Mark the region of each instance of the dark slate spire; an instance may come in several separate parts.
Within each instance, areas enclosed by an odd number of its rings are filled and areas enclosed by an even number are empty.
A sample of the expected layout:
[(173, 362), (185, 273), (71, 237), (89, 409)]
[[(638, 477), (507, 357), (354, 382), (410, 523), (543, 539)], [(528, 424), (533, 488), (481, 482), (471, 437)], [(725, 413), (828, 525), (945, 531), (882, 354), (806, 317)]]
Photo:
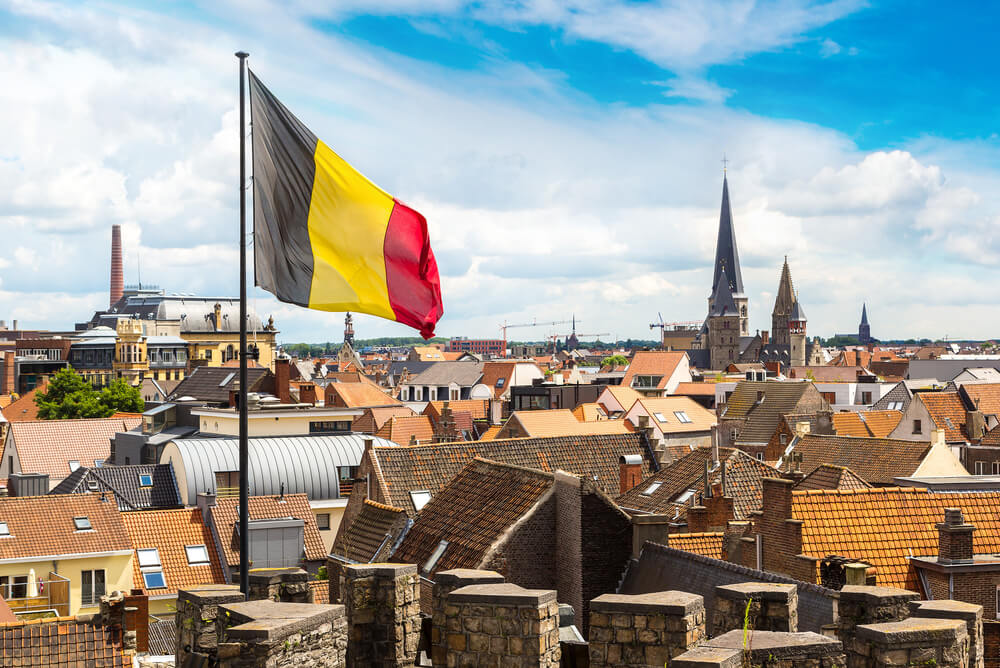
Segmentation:
[(729, 276), (729, 291), (734, 294), (744, 294), (741, 271), (739, 261), (735, 231), (733, 225), (727, 178), (724, 176), (722, 199), (713, 282), (713, 293), (723, 271)]
[(796, 294), (789, 318), (788, 318), (790, 322), (794, 321), (805, 322), (807, 321), (804, 311), (799, 302)]
[(721, 280), (717, 282), (711, 298), (712, 308), (708, 317), (728, 315), (740, 315), (733, 297), (733, 293), (730, 287), (731, 283), (728, 279), (726, 271), (724, 267), (721, 273)]
[(869, 325), (866, 308), (866, 304), (863, 303), (863, 310), (861, 320), (861, 325)]

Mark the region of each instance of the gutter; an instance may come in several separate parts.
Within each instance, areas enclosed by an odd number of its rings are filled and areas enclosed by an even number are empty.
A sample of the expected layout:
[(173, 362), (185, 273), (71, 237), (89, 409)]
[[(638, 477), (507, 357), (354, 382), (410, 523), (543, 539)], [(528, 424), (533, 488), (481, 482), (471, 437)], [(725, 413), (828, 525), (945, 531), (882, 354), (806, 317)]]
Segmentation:
[(120, 556), (129, 556), (133, 553), (130, 548), (125, 550), (118, 550), (99, 552), (75, 553), (13, 558), (6, 558), (0, 559), (0, 564), (24, 563), (27, 562), (60, 561), (68, 559), (97, 558)]

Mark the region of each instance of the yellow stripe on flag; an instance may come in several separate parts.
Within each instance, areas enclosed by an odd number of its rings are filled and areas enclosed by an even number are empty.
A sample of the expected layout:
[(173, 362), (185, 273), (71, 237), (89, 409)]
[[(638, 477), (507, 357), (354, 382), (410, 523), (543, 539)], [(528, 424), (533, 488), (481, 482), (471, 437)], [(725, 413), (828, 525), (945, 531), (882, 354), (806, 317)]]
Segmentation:
[(396, 319), (389, 301), (383, 250), (386, 231), (394, 203), (393, 198), (373, 184), (322, 142), (318, 141), (314, 156), (316, 168), (308, 217), (308, 227), (314, 260), (309, 307), (329, 311), (358, 310), (392, 320)]

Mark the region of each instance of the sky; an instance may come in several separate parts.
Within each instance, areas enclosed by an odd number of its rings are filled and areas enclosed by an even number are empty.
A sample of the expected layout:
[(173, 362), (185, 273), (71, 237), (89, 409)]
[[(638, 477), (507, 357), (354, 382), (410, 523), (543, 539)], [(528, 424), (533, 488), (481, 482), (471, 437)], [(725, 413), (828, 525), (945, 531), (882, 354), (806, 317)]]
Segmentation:
[[(314, 133), (380, 186), (426, 215), (442, 277), (445, 314), (436, 331), (441, 336), (499, 337), (499, 324), (577, 319), (577, 333), (612, 338), (656, 338), (650, 322), (701, 321), (707, 309), (725, 158), (752, 329), (770, 329), (770, 314), (785, 255), (812, 335), (855, 332), (865, 302), (876, 338), (987, 338), (1000, 335), (994, 287), (1000, 279), (1000, 87), (992, 53), (994, 10), (978, 3), (862, 2), (854, 0), (702, 1), (626, 0), (395, 0), (335, 2), (248, 0), (59, 3), (0, 0), (0, 307), (0, 318), (30, 328), (66, 330), (107, 306), (111, 224), (123, 225), (126, 283), (158, 284), (168, 292), (218, 296), (238, 295), (238, 49), (250, 52), (249, 67)], [(250, 308), (275, 319), (280, 341), (340, 341), (344, 315), (301, 309), (253, 288)], [(357, 338), (414, 335), (402, 325), (359, 314), (354, 321)], [(561, 325), (510, 330), (510, 339), (537, 339), (567, 331)]]

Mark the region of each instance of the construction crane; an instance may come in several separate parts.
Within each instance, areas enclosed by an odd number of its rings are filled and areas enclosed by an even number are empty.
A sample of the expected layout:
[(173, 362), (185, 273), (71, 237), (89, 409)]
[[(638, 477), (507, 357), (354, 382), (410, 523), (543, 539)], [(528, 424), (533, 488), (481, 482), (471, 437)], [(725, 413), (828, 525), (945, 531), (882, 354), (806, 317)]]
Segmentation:
[(509, 324), (505, 321), (500, 327), (499, 325), (502, 335), (504, 350), (504, 356), (506, 356), (507, 340), (507, 330), (510, 328), (536, 327), (541, 326), (552, 326), (564, 324), (569, 324), (573, 321), (564, 321), (539, 322), (534, 320), (530, 323)]
[(660, 312), (657, 313), (658, 318), (658, 322), (649, 324), (649, 327), (651, 330), (658, 327), (661, 329), (661, 340), (662, 338), (662, 332), (666, 326), (663, 320)]

